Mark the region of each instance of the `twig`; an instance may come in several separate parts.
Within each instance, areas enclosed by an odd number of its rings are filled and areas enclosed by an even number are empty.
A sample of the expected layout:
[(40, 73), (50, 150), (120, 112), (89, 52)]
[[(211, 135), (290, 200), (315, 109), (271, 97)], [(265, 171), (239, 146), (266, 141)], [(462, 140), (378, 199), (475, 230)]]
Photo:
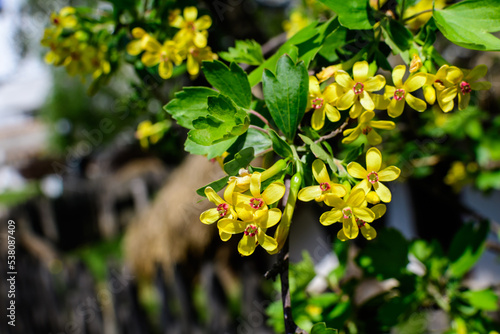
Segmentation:
[(262, 132), (268, 135), (269, 133), (268, 131), (262, 128), (255, 125), (250, 124), (249, 127), (250, 128), (252, 128)]
[(256, 116), (257, 117), (262, 121), (268, 126), (270, 127), (270, 124), (268, 120), (262, 115), (256, 111), (252, 110), (250, 110), (249, 113)]
[(285, 333), (288, 334), (296, 333), (298, 327), (295, 323), (293, 319), (290, 293), (289, 280), (289, 242), (287, 238), (282, 249), (278, 254), (278, 263), (282, 262), (281, 263), (280, 282), (281, 280), (281, 294), (283, 307), (284, 317)]
[(350, 120), (350, 117), (347, 117), (343, 124), (338, 128), (327, 135), (321, 137), (315, 141), (316, 144), (321, 142), (332, 138), (336, 136), (343, 131), (348, 124)]

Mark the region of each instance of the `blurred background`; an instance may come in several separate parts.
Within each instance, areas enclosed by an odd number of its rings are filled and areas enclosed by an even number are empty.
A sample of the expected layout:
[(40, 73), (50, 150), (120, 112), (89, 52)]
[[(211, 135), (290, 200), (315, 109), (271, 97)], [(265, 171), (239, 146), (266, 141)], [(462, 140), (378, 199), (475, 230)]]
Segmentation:
[[(9, 326), (2, 315), (0, 333), (91, 333), (279, 333), (283, 331), (277, 282), (263, 277), (277, 259), (260, 250), (247, 259), (236, 253), (237, 239), (222, 243), (214, 226), (202, 225), (197, 217), (211, 205), (195, 194), (196, 189), (224, 175), (218, 163), (184, 152), (185, 129), (172, 123), (162, 108), (183, 86), (207, 85), (202, 75), (193, 77), (184, 72), (167, 81), (136, 65), (135, 59), (111, 59), (112, 75), (100, 81), (69, 74), (65, 66), (53, 66), (43, 61), (50, 48), (40, 45), (53, 13), (66, 6), (85, 6), (94, 17), (135, 1), (0, 0), (0, 177), (1, 289), (2, 310), (6, 309), (7, 220), (16, 222), (16, 327)], [(492, 90), (477, 95), (465, 111), (446, 114), (434, 109), (402, 119), (392, 144), (387, 144), (388, 157), (403, 170), (401, 180), (390, 185), (394, 197), (378, 226), (379, 238), (371, 244), (361, 240), (348, 244), (335, 240), (336, 227), (322, 227), (317, 219), (325, 209), (300, 202), (290, 238), (294, 316), (302, 327), (321, 321), (346, 333), (486, 333), (498, 327), (498, 294), (500, 290), (500, 173), (499, 52), (476, 52), (453, 45), (438, 35), (437, 47), (447, 61), (465, 69), (486, 63)], [(327, 18), (333, 14), (315, 1), (267, 0), (224, 0), (216, 1), (187, 1), (213, 18), (208, 43), (214, 52), (227, 51), (238, 40), (253, 39), (262, 45), (265, 58), (289, 37), (318, 17)], [(157, 137), (141, 136), (140, 125), (161, 124)], [(158, 1), (139, 1), (148, 13), (157, 5)], [(114, 47), (122, 52), (130, 37), (123, 37)], [(443, 273), (452, 266), (456, 275), (443, 281)], [(167, 8), (188, 5), (182, 2), (166, 1)], [(395, 57), (388, 57), (391, 65), (401, 62)], [(335, 59), (324, 57), (325, 66)]]

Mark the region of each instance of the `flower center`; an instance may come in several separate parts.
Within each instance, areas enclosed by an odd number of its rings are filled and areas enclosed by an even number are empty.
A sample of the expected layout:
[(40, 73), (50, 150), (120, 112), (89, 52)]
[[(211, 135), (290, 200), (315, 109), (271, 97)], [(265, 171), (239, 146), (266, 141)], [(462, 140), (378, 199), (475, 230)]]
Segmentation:
[(460, 88), (463, 95), (464, 95), (471, 92), (472, 90), (469, 83), (468, 83), (464, 81), (463, 80), (460, 84)]
[(330, 183), (321, 183), (320, 185), (320, 189), (324, 192), (329, 190), (332, 187), (328, 184)]
[(324, 100), (323, 98), (316, 97), (318, 98), (315, 98), (312, 102), (312, 108), (316, 109), (320, 109), (322, 106), (323, 108)]
[(219, 216), (222, 217), (226, 216), (228, 212), (229, 208), (229, 205), (226, 203), (222, 203), (217, 206), (217, 211), (219, 212)]
[(166, 51), (162, 51), (160, 54), (160, 57), (163, 62), (167, 62), (169, 60), (168, 55)]
[(347, 207), (342, 210), (344, 220), (345, 219), (350, 219), (352, 216), (352, 212), (351, 208)]
[(357, 222), (359, 228), (363, 227), (364, 225), (365, 227), (366, 222), (358, 218), (356, 218), (356, 222)]
[(53, 23), (54, 25), (58, 25), (60, 22), (59, 17), (58, 19), (57, 17), (53, 19)]
[(374, 171), (370, 172), (367, 176), (368, 181), (373, 184), (379, 181), (378, 173)]
[(362, 133), (365, 135), (366, 135), (373, 129), (369, 126), (366, 127), (362, 129)]
[(404, 100), (405, 94), (405, 90), (403, 89), (396, 89), (394, 95), (394, 99), (396, 99), (398, 101), (402, 100), (403, 98)]
[(251, 199), (250, 200), (250, 206), (254, 209), (258, 209), (262, 207), (264, 203), (262, 199), (260, 198), (253, 198)]
[(253, 237), (257, 234), (258, 228), (257, 226), (253, 225), (248, 225), (243, 233), (247, 236)]
[(357, 95), (361, 94), (364, 90), (364, 85), (362, 83), (358, 82), (354, 85), (353, 90), (356, 95)]

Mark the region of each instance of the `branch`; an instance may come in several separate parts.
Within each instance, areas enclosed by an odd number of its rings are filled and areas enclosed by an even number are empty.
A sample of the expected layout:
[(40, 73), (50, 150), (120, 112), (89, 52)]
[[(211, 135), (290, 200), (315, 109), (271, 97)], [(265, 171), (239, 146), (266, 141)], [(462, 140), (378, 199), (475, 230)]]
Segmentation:
[(315, 141), (316, 144), (321, 142), (332, 138), (336, 136), (343, 131), (348, 124), (350, 120), (350, 117), (347, 117), (343, 124), (338, 128), (327, 135), (321, 137)]
[(249, 113), (256, 116), (257, 117), (268, 126), (270, 127), (270, 124), (268, 120), (262, 115), (256, 111), (252, 110), (250, 110)]

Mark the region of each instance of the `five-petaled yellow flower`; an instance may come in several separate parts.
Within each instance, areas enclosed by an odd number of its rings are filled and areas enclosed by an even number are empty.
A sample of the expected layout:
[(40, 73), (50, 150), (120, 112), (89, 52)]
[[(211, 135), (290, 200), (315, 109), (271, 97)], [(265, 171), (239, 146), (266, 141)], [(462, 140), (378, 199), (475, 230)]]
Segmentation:
[(463, 70), (459, 77), (457, 81), (458, 83), (457, 87), (458, 89), (458, 106), (459, 110), (463, 110), (468, 106), (470, 99), (470, 95), (471, 91), (476, 90), (489, 90), (491, 87), (491, 83), (486, 81), (477, 82), (478, 79), (484, 77), (487, 72), (487, 65), (479, 65), (471, 70)]
[(151, 37), (152, 38), (148, 38), (145, 47), (145, 51), (142, 56), (141, 59), (145, 66), (152, 67), (159, 64), (158, 70), (160, 75), (163, 79), (167, 79), (171, 77), (173, 72), (173, 64), (179, 65), (182, 63), (183, 59), (177, 48), (176, 42), (169, 40), (165, 41), (163, 45), (161, 44), (155, 39)]
[[(376, 230), (371, 226), (371, 224), (359, 218), (356, 218), (356, 222), (362, 234), (367, 240), (371, 240), (375, 238), (377, 234)], [(374, 220), (378, 219), (384, 215), (386, 211), (386, 206), (383, 204), (377, 204), (369, 209), (374, 213), (375, 217)], [(339, 240), (344, 241), (349, 240), (342, 229), (338, 232), (337, 236)]]
[(298, 194), (298, 199), (302, 201), (307, 202), (313, 200), (319, 202), (323, 202), (323, 201), (329, 205), (329, 201), (332, 196), (336, 196), (341, 197), (346, 194), (346, 190), (344, 186), (340, 184), (335, 183), (331, 181), (328, 171), (325, 165), (322, 160), (318, 159), (313, 162), (312, 167), (313, 176), (320, 185), (315, 185), (306, 187), (300, 190)]
[(175, 34), (174, 40), (180, 44), (189, 45), (191, 42), (199, 48), (204, 48), (207, 44), (207, 36), (208, 34), (206, 30), (212, 25), (212, 20), (209, 15), (204, 15), (197, 19), (198, 11), (196, 7), (186, 7), (183, 12), (184, 16), (178, 15), (171, 19), (170, 24), (172, 26), (181, 29)]
[(56, 27), (56, 34), (58, 35), (65, 29), (70, 29), (75, 27), (78, 23), (78, 21), (74, 14), (76, 13), (75, 8), (71, 7), (65, 7), (60, 10), (58, 14), (54, 13), (51, 13), (50, 18), (51, 23)]
[(307, 110), (314, 109), (311, 121), (312, 128), (316, 130), (323, 128), (325, 121), (325, 114), (331, 122), (337, 122), (340, 118), (340, 113), (334, 106), (337, 100), (342, 93), (342, 89), (336, 82), (326, 87), (323, 93), (321, 92), (318, 80), (315, 76), (309, 76), (309, 94)]
[(403, 78), (406, 72), (406, 65), (398, 65), (393, 70), (392, 75), (394, 86), (387, 85), (385, 88), (385, 94), (386, 98), (394, 97), (393, 98), (387, 108), (388, 113), (390, 117), (397, 117), (401, 115), (405, 105), (405, 101), (414, 109), (420, 112), (424, 111), (427, 107), (425, 101), (415, 97), (410, 93), (422, 87), (427, 82), (427, 75), (424, 73), (419, 73), (412, 75), (403, 83)]
[[(454, 99), (457, 94), (457, 88), (459, 83), (459, 79), (462, 74), (461, 70), (457, 67), (454, 66), (442, 65), (435, 75), (427, 74), (428, 78), (426, 84), (432, 83), (432, 88), (426, 85), (424, 89), (424, 95), (427, 101), (435, 96), (435, 98), (443, 112), (448, 112), (452, 110), (454, 106)], [(435, 90), (431, 91), (433, 87)]]
[(342, 141), (342, 143), (347, 144), (351, 143), (357, 139), (362, 133), (367, 136), (368, 143), (372, 146), (379, 145), (382, 141), (382, 137), (374, 130), (377, 129), (391, 130), (395, 128), (395, 123), (391, 121), (379, 121), (373, 120), (375, 113), (372, 111), (365, 111), (358, 119), (358, 125), (354, 128), (345, 130), (343, 134), (346, 136)]
[[(222, 199), (211, 187), (205, 188), (205, 194), (209, 201), (213, 203), (218, 207), (212, 208), (205, 211), (200, 215), (200, 221), (205, 224), (212, 224), (223, 218), (232, 219), (237, 219), (238, 217), (236, 212), (228, 199)], [(221, 240), (226, 241), (230, 239), (231, 235), (232, 234), (224, 232), (222, 229), (219, 229), (219, 233)]]
[(130, 55), (135, 56), (139, 55), (141, 52), (145, 50), (147, 42), (150, 37), (150, 36), (143, 28), (137, 27), (133, 29), (132, 30), (132, 35), (134, 39), (126, 45), (126, 50)]
[(327, 226), (340, 221), (343, 223), (343, 235), (349, 239), (353, 239), (357, 237), (359, 233), (359, 228), (356, 219), (360, 219), (366, 222), (372, 222), (375, 218), (375, 214), (370, 209), (366, 208), (365, 193), (362, 189), (352, 189), (351, 193), (343, 199), (337, 196), (332, 196), (330, 200), (331, 206), (335, 207), (332, 210), (321, 215), (320, 219), (320, 223)]
[(250, 178), (250, 195), (239, 193), (234, 193), (232, 201), (236, 204), (236, 209), (252, 215), (260, 211), (268, 211), (268, 205), (274, 204), (284, 196), (286, 188), (283, 183), (276, 181), (267, 186), (267, 187), (261, 194), (261, 173), (255, 171)]
[(351, 107), (349, 114), (351, 118), (356, 118), (361, 115), (363, 108), (370, 111), (375, 109), (376, 105), (372, 97), (371, 93), (382, 89), (386, 82), (385, 78), (380, 74), (373, 77), (368, 77), (369, 73), (369, 64), (365, 61), (360, 62), (356, 62), (353, 67), (353, 76), (354, 80), (350, 77), (348, 73), (342, 70), (338, 70), (335, 74), (335, 79), (338, 84), (344, 88), (344, 94), (337, 100), (337, 108), (340, 110), (345, 110)]
[[(398, 178), (401, 172), (399, 168), (395, 166), (390, 166), (381, 170), (382, 162), (382, 155), (378, 149), (373, 147), (366, 152), (366, 169), (356, 162), (352, 162), (347, 165), (347, 170), (350, 175), (357, 179), (361, 179), (363, 180), (352, 189), (362, 189), (367, 196), (366, 199), (369, 203), (375, 204), (379, 202), (380, 200), (387, 203), (391, 201), (392, 196), (390, 190), (382, 182), (392, 181)], [(374, 192), (369, 190), (374, 189)]]

